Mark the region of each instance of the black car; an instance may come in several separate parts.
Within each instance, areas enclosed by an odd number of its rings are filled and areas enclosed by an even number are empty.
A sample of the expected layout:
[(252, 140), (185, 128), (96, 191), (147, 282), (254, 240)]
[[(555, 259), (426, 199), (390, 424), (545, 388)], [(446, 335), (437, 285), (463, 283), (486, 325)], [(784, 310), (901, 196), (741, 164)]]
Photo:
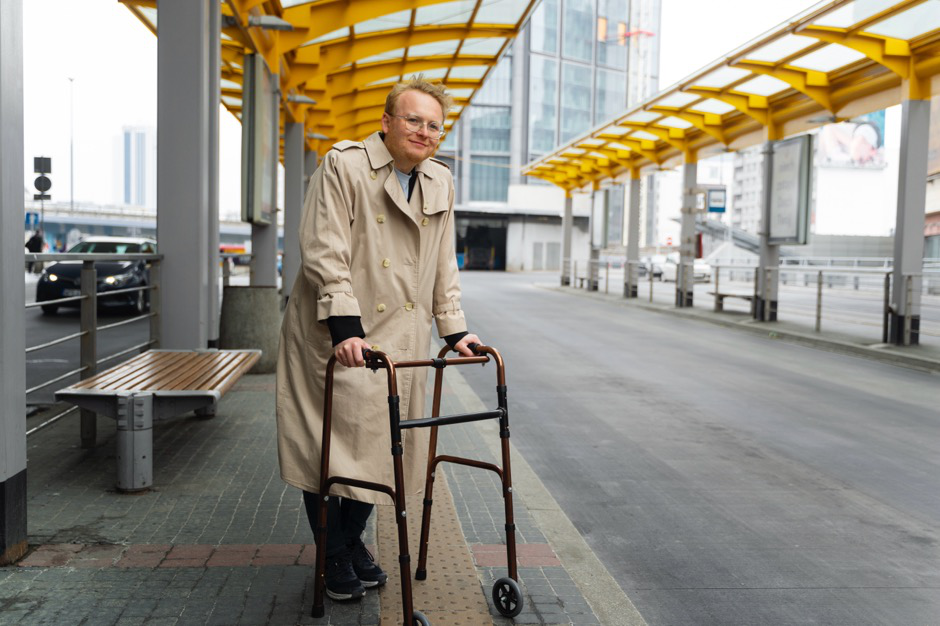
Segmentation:
[[(102, 297), (109, 291), (145, 286), (150, 283), (149, 263), (145, 261), (125, 260), (96, 261), (98, 304), (102, 307), (126, 307), (139, 314), (145, 312), (149, 306), (149, 291), (139, 291), (108, 297)], [(80, 277), (82, 261), (60, 261), (46, 268), (38, 281), (36, 301), (41, 302), (80, 295)], [(118, 255), (139, 253), (156, 254), (156, 241), (140, 238), (95, 237), (86, 239), (70, 249), (69, 253), (113, 254)], [(66, 303), (41, 306), (44, 315), (54, 315), (60, 307), (79, 307), (81, 300)]]

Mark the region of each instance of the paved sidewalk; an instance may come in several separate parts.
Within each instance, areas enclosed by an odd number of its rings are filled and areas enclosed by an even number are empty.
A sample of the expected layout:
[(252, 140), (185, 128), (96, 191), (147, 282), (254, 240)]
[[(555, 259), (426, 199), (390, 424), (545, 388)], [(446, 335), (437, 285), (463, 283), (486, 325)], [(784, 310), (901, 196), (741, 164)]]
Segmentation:
[[(115, 492), (114, 420), (99, 418), (99, 446), (93, 450), (80, 449), (77, 420), (67, 418), (28, 439), (28, 518), (31, 552), (16, 566), (0, 568), (0, 624), (395, 624), (401, 622), (394, 509), (383, 506), (370, 523), (366, 538), (391, 576), (388, 586), (354, 604), (327, 603), (327, 617), (314, 621), (310, 616), (315, 551), (299, 491), (284, 484), (278, 476), (274, 416), (274, 376), (246, 376), (221, 402), (216, 418), (205, 420), (188, 415), (159, 423), (154, 430), (154, 490), (136, 496)], [(498, 479), (487, 471), (448, 465), (437, 479), (427, 581), (415, 581), (415, 604), (436, 624), (512, 624), (495, 612), (489, 595), (493, 579), (506, 575), (502, 504)], [(541, 529), (540, 514), (554, 528), (557, 515), (522, 458), (514, 457), (515, 497), (519, 571), (526, 607), (514, 624), (601, 624), (597, 616), (615, 605), (601, 598), (599, 614), (585, 598), (582, 589), (616, 588), (612, 598), (631, 606), (579, 537), (565, 537), (559, 550)], [(499, 439), (495, 424), (454, 425), (441, 430), (441, 450), (494, 462)], [(457, 372), (447, 371), (444, 413), (479, 410), (479, 402)], [(414, 538), (420, 526), (420, 502), (409, 502), (410, 531)], [(413, 565), (417, 563), (417, 538), (409, 541)], [(602, 623), (643, 623), (633, 620), (616, 619)]]

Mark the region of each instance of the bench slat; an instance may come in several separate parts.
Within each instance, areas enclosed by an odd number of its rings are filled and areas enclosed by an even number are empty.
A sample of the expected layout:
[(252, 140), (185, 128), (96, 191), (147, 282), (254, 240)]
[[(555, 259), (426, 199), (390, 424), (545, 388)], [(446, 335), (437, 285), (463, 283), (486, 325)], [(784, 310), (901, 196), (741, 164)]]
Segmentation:
[(166, 353), (165, 357), (152, 362), (149, 367), (139, 368), (125, 376), (117, 377), (98, 387), (103, 390), (127, 390), (136, 391), (149, 389), (153, 381), (168, 371), (171, 371), (185, 361), (187, 356), (185, 353)]
[(197, 388), (206, 390), (211, 389), (216, 389), (222, 394), (226, 393), (229, 389), (241, 376), (245, 372), (251, 368), (260, 357), (258, 354), (242, 354), (236, 359), (229, 363), (226, 368), (201, 382)]
[(93, 377), (85, 380), (71, 387), (73, 389), (88, 389), (95, 388), (106, 389), (117, 382), (119, 388), (122, 381), (128, 381), (155, 368), (161, 367), (161, 362), (172, 359), (181, 357), (180, 353), (148, 351), (124, 363), (120, 364)]
[(236, 353), (215, 353), (220, 356), (213, 358), (204, 358), (204, 353), (194, 356), (181, 367), (172, 372), (165, 377), (150, 386), (150, 389), (155, 391), (162, 390), (198, 389), (195, 383), (209, 372), (215, 371), (236, 357)]

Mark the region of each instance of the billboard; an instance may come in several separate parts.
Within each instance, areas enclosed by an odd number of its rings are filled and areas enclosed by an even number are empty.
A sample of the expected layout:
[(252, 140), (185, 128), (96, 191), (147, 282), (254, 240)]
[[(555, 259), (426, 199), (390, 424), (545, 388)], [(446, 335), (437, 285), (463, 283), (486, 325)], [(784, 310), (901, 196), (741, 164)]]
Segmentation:
[(775, 143), (772, 157), (769, 243), (803, 245), (807, 243), (809, 226), (809, 213), (811, 193), (812, 151), (812, 135), (803, 135)]
[(625, 189), (623, 185), (615, 185), (606, 190), (607, 197), (607, 209), (606, 246), (611, 247), (618, 247), (623, 245), (624, 223), (624, 211)]
[(823, 126), (818, 133), (816, 163), (821, 167), (844, 168), (879, 169), (886, 168), (885, 147), (885, 111), (881, 110), (854, 118), (849, 121)]
[(275, 191), (279, 142), (278, 132), (279, 114), (275, 81), (260, 55), (253, 54), (244, 56), (245, 70), (243, 89), (242, 129), (242, 221), (259, 224), (270, 224), (274, 219), (276, 195)]
[(927, 173), (929, 179), (940, 175), (940, 95), (933, 97), (931, 103), (928, 152), (928, 166)]

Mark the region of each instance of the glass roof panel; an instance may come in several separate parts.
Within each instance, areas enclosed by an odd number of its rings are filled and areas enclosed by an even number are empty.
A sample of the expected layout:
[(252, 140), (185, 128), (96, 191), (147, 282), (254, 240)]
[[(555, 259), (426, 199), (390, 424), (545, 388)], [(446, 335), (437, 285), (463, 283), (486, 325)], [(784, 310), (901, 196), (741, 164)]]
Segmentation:
[(349, 36), (349, 27), (345, 27), (332, 32), (331, 32), (309, 41), (303, 44), (304, 46), (311, 45)]
[(476, 1), (474, 0), (456, 0), (456, 1), (417, 8), (416, 21), (416, 25), (448, 24), (463, 23), (468, 22), (472, 14)]
[(428, 69), (421, 72), (425, 79), (432, 80), (439, 79), (443, 79), (447, 72), (447, 68), (435, 68), (433, 69)]
[(735, 107), (723, 101), (712, 98), (707, 98), (691, 107), (690, 110), (706, 113), (712, 113), (720, 115), (732, 111)]
[(451, 68), (450, 78), (473, 79), (477, 80), (481, 79), (489, 68), (489, 66), (483, 65), (476, 65), (472, 66), (464, 66)]
[(587, 138), (580, 142), (579, 141), (579, 146), (583, 146), (594, 147), (601, 145), (606, 142), (604, 140), (595, 138)]
[(607, 155), (591, 151), (587, 156), (597, 159), (608, 159), (611, 158)]
[(858, 0), (843, 6), (836, 10), (829, 13), (815, 21), (813, 25), (848, 28), (896, 4), (898, 0)]
[(484, 0), (483, 4), (475, 19), (475, 24), (515, 24), (519, 21), (529, 2), (528, 0)]
[(722, 88), (735, 81), (748, 76), (750, 72), (744, 69), (724, 66), (694, 81), (694, 85), (704, 87)]
[(829, 72), (866, 57), (863, 53), (857, 51), (838, 44), (830, 44), (813, 52), (793, 60), (791, 65), (821, 72)]
[(242, 85), (234, 81), (229, 80), (224, 78), (222, 78), (220, 82), (220, 87), (224, 89), (228, 88), (229, 89), (237, 89), (242, 90)]
[(741, 57), (743, 59), (768, 62), (775, 62), (792, 55), (804, 49), (817, 42), (817, 40), (812, 38), (796, 35), (788, 34)]
[(369, 87), (381, 85), (387, 85), (390, 87), (396, 82), (398, 81), (398, 77), (396, 76), (391, 78), (387, 77), (382, 78), (378, 80), (367, 83), (362, 87)]
[(618, 150), (625, 150), (630, 151), (633, 149), (629, 146), (621, 143), (613, 142), (609, 144), (608, 143), (608, 147)]
[(354, 24), (355, 33), (360, 34), (392, 29), (397, 29), (409, 26), (411, 18), (411, 10), (406, 10)]
[(306, 3), (312, 2), (314, 0), (281, 0), (281, 4), (283, 8), (293, 7), (299, 5)]
[(622, 136), (628, 134), (632, 129), (620, 126), (609, 126), (604, 128), (601, 132), (612, 135), (618, 136)]
[(680, 92), (676, 92), (656, 101), (655, 105), (659, 106), (676, 108), (680, 108), (698, 99), (698, 96)]
[(677, 117), (672, 116), (664, 118), (658, 121), (657, 124), (669, 127), (682, 129), (686, 129), (692, 126), (692, 124), (686, 120)]
[(222, 96), (221, 99), (224, 104), (231, 106), (235, 106), (239, 107), (242, 106), (242, 99), (229, 96)]
[(149, 7), (137, 6), (136, 8), (155, 26), (157, 26), (157, 10)]
[(470, 88), (458, 88), (456, 89), (447, 89), (448, 93), (454, 98), (468, 98), (477, 90)]
[(626, 122), (643, 123), (647, 123), (662, 116), (656, 113), (644, 111), (638, 111), (621, 120)]
[(909, 40), (923, 34), (940, 28), (940, 0), (929, 0), (924, 3), (913, 7), (899, 14), (881, 21), (864, 29), (867, 32), (875, 34)]
[(464, 40), (464, 44), (461, 48), (461, 54), (474, 55), (488, 55), (492, 56), (498, 54), (506, 40), (505, 38), (469, 38)]
[(760, 75), (733, 88), (733, 91), (764, 96), (769, 96), (780, 92), (790, 87), (789, 84), (779, 79), (765, 75)]
[(630, 138), (653, 141), (656, 141), (660, 138), (648, 132), (640, 130), (633, 132), (630, 136)]
[(398, 58), (399, 59), (403, 57), (405, 52), (404, 48), (400, 48), (395, 50), (384, 52), (357, 60), (357, 63), (362, 64)]
[(220, 37), (222, 41), (233, 41), (233, 39), (229, 36), (223, 32), (220, 32)]
[[(454, 54), (460, 42), (459, 38), (458, 39), (448, 40), (411, 46), (408, 50), (408, 57), (411, 59), (419, 57), (440, 55), (445, 54), (450, 55)], [(398, 56), (403, 56), (403, 53)]]

